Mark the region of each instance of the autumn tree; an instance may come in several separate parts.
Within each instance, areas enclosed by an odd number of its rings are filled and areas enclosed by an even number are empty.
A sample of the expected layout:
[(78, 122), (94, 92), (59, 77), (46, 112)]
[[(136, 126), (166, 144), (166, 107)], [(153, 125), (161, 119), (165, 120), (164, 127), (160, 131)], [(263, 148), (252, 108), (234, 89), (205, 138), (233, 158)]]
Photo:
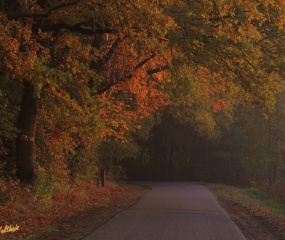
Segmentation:
[(35, 139), (41, 140), (40, 159), (52, 159), (64, 169), (68, 158), (70, 168), (74, 168), (71, 162), (82, 149), (90, 150), (105, 137), (110, 136), (117, 140), (128, 141), (126, 133), (130, 127), (139, 129), (139, 119), (147, 117), (170, 103), (174, 114), (190, 120), (201, 133), (205, 126), (215, 135), (216, 124), (215, 114), (226, 109), (229, 120), (232, 107), (237, 104), (274, 106), (274, 94), (280, 90), (283, 71), (284, 9), (279, 1), (253, 1), (241, 0), (233, 2), (217, 0), (205, 0), (197, 2), (160, 0), (156, 1), (145, 0), (135, 1), (114, 0), (110, 1), (90, 0), (23, 1), (19, 0), (8, 1), (1, 0), (0, 46), (1, 52), (1, 73), (4, 77), (20, 84), (23, 90), (17, 127), (20, 131), (17, 141), (17, 176), (24, 182), (31, 183), (34, 178), (36, 151)]
[[(39, 114), (43, 125), (49, 123), (42, 133), (46, 134), (46, 141), (53, 145), (59, 143), (58, 134), (63, 132), (67, 134), (69, 139), (74, 141), (73, 148), (83, 144), (84, 134), (83, 126), (88, 125), (93, 129), (90, 133), (100, 130), (93, 125), (94, 120), (88, 121), (88, 114), (92, 113), (95, 118), (105, 122), (106, 130), (101, 132), (101, 137), (108, 135), (114, 135), (118, 138), (123, 137), (128, 122), (140, 117), (147, 116), (153, 111), (165, 105), (162, 92), (157, 89), (161, 87), (156, 77), (149, 78), (162, 70), (160, 64), (167, 61), (162, 57), (168, 41), (163, 39), (165, 33), (171, 26), (170, 21), (161, 14), (156, 5), (145, 1), (139, 3), (111, 1), (107, 3), (99, 1), (2, 1), (1, 15), (2, 19), (2, 72), (11, 79), (18, 81), (23, 85), (23, 93), (18, 125), (20, 132), (17, 142), (17, 175), (23, 182), (32, 183), (34, 176), (36, 150), (35, 143), (38, 118)], [(56, 98), (54, 105), (59, 101), (69, 109), (67, 114), (53, 118), (45, 116), (51, 114), (51, 108), (43, 100), (50, 101), (50, 98)], [(73, 120), (75, 112), (80, 114), (80, 118)], [(63, 119), (62, 124), (56, 121)], [(145, 20), (141, 21), (143, 15)]]

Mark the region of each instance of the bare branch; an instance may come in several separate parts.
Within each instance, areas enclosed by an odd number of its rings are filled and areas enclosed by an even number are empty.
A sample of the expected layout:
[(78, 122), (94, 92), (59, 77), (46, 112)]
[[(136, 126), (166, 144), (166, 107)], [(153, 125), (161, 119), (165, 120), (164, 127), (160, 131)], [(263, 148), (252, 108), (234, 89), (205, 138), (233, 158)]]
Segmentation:
[(140, 63), (133, 69), (137, 70), (138, 69), (148, 62), (155, 57), (155, 54), (152, 54), (151, 56)]

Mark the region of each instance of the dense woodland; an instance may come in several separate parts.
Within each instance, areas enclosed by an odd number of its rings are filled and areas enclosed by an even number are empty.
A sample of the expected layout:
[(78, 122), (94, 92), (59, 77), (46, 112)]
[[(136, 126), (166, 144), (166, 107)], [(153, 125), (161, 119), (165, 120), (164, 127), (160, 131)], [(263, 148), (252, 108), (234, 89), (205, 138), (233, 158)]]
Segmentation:
[(0, 162), (1, 184), (12, 179), (18, 179), (23, 183), (43, 187), (51, 192), (59, 186), (98, 178), (100, 169), (106, 169), (110, 178), (170, 180), (196, 180), (219, 181), (232, 184), (257, 185), (279, 194), (284, 194), (285, 160), (285, 107), (284, 103), (285, 49), (285, 2), (281, 0), (237, 0), (233, 1), (219, 0), (108, 0), (0, 0)]

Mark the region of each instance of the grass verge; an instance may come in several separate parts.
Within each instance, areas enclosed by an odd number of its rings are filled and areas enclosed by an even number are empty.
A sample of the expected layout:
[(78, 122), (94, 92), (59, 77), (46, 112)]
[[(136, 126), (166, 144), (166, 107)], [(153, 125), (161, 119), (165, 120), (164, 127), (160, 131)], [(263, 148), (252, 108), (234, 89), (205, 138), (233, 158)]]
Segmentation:
[(241, 188), (220, 184), (216, 184), (202, 183), (207, 187), (214, 192), (216, 196), (220, 199), (229, 201), (233, 204), (239, 205), (245, 208), (249, 211), (254, 215), (263, 217), (267, 219), (267, 220), (276, 224), (281, 228), (285, 229), (285, 202), (281, 200), (275, 199), (261, 190), (257, 188), (253, 187), (249, 188)]

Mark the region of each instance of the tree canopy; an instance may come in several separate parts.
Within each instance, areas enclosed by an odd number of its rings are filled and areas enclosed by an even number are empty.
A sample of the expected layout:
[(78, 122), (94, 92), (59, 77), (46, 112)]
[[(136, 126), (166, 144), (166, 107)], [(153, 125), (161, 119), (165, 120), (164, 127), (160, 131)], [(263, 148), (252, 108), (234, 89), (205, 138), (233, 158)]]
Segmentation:
[(0, 132), (2, 141), (0, 154), (5, 154), (12, 145), (16, 146), (17, 152), (7, 158), (6, 164), (15, 159), (17, 175), (23, 182), (31, 183), (34, 179), (36, 168), (43, 167), (50, 172), (51, 178), (68, 177), (76, 171), (86, 175), (91, 168), (96, 172), (103, 157), (99, 147), (106, 141), (130, 142), (141, 129), (147, 129), (151, 121), (142, 121), (169, 104), (173, 114), (180, 117), (181, 121), (191, 122), (198, 131), (215, 135), (218, 118), (225, 120), (223, 124), (230, 121), (233, 107), (238, 105), (259, 106), (272, 109), (275, 103), (275, 94), (283, 90), (284, 64), (284, 26), (285, 10), (283, 0), (238, 0), (234, 1), (214, 0), (191, 1), (183, 0), (160, 0), (156, 1), (144, 0), (112, 0), (108, 1), (96, 0), (1, 0), (0, 13), (0, 101), (0, 113), (3, 117)]

